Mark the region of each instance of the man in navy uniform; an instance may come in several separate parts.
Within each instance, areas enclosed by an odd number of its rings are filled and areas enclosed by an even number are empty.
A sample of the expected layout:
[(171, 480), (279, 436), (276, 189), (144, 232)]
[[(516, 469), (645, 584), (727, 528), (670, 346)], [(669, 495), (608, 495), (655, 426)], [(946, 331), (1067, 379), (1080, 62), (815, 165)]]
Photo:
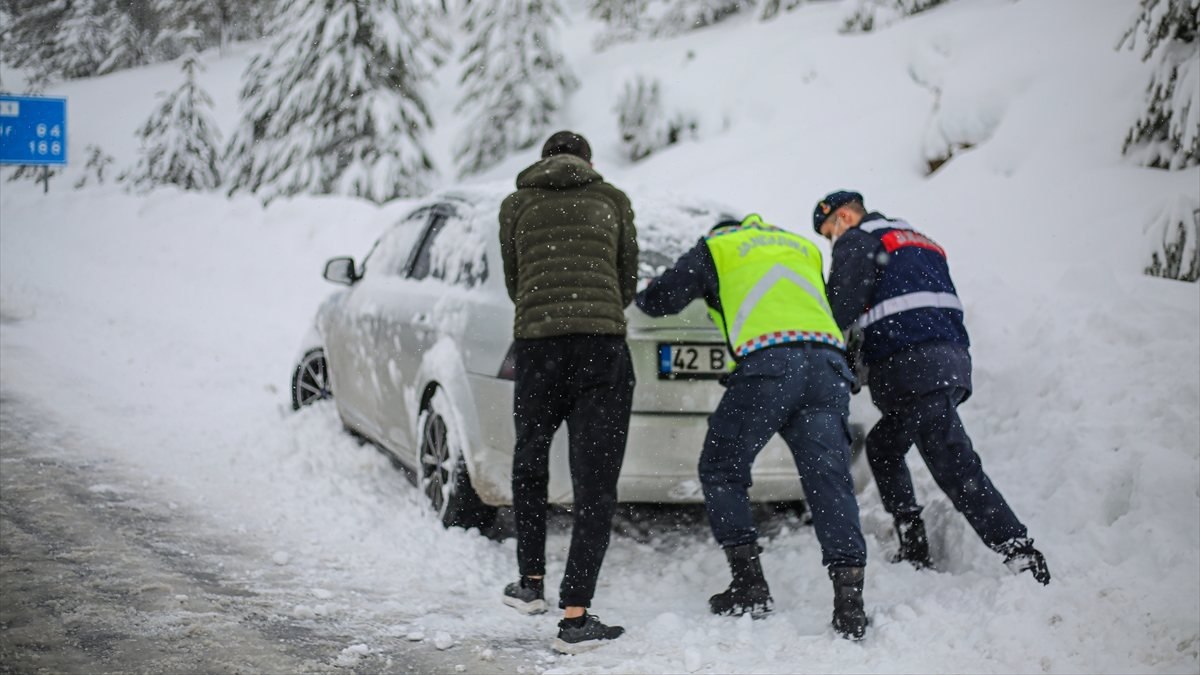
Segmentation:
[(907, 561), (919, 568), (931, 565), (927, 536), (904, 456), (915, 442), (935, 481), (987, 546), (1004, 556), (1005, 562), (1014, 573), (1028, 571), (1043, 585), (1051, 580), (1047, 565), (1024, 526), (985, 473), (955, 408), (969, 397), (972, 390), (968, 335), (963, 322), (963, 309), (950, 276), (945, 252), (938, 244), (903, 221), (865, 210), (862, 194), (842, 190), (825, 196), (813, 209), (814, 230), (833, 242), (833, 260), (827, 289), (834, 317), (842, 332), (859, 336), (872, 399), (883, 415), (866, 439), (866, 453), (885, 508), (893, 516), (900, 547), (892, 562)]

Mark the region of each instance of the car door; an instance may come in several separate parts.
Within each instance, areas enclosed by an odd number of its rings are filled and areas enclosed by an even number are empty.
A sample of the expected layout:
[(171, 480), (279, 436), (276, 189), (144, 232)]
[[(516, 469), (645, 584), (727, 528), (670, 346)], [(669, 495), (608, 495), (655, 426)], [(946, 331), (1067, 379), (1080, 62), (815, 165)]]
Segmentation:
[(387, 344), (390, 336), (388, 314), (392, 286), (402, 279), (414, 246), (433, 215), (432, 209), (427, 206), (415, 210), (383, 234), (365, 258), (359, 271), (360, 276), (325, 326), (324, 332), (327, 356), (334, 379), (335, 400), (344, 421), (357, 430), (386, 445), (391, 445), (387, 421), (394, 418), (404, 418), (406, 411), (390, 392), (395, 388), (389, 380), (390, 374), (396, 371), (393, 352), (379, 349), (381, 344)]
[(379, 374), (384, 398), (388, 408), (378, 423), (388, 441), (396, 446), (406, 461), (415, 461), (417, 434), (416, 424), (422, 392), (417, 390), (419, 372), (439, 340), (444, 340), (450, 354), (459, 354), (470, 315), (470, 289), (487, 277), (487, 269), (480, 238), (474, 236), (468, 220), (468, 206), (453, 202), (444, 202), (432, 206), (431, 216), (406, 263), (401, 281), (389, 283), (379, 301), (389, 309), (383, 315), (384, 326), (377, 336), (376, 352), (387, 359), (387, 371)]

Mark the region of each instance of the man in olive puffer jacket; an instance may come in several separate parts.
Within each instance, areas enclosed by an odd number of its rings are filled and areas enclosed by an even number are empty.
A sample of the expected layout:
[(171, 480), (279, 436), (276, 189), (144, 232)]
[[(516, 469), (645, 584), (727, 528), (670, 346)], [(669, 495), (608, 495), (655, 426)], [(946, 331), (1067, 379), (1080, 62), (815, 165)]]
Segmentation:
[(574, 498), (574, 528), (558, 601), (564, 613), (553, 648), (571, 654), (620, 636), (624, 628), (606, 625), (587, 613), (608, 543), (616, 502), (616, 485), (623, 460), (635, 379), (625, 336), (625, 310), (635, 296), (638, 250), (633, 210), (625, 194), (607, 182), (592, 168), (590, 147), (581, 135), (565, 131), (552, 135), (543, 147), (541, 159), (518, 175), (517, 190), (505, 199), (500, 210), (500, 238), (506, 285), (515, 306), (513, 334), (515, 363), (514, 414), (516, 435), (512, 479), (520, 580), (505, 587), (504, 602), (527, 614), (545, 612), (544, 590), (548, 457), (553, 434), (564, 421), (568, 424), (570, 461)]

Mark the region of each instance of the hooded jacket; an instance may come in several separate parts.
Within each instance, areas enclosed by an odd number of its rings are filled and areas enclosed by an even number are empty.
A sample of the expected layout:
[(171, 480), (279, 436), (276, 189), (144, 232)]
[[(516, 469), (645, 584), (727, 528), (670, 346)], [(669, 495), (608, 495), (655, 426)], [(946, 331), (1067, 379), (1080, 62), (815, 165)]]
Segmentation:
[(500, 210), (500, 241), (507, 291), (515, 306), (513, 334), (516, 339), (534, 339), (566, 335), (624, 335), (626, 331), (625, 308), (632, 302), (636, 288), (638, 250), (633, 210), (626, 194), (606, 182), (584, 159), (564, 154), (542, 159), (518, 174), (515, 191), (504, 200)]

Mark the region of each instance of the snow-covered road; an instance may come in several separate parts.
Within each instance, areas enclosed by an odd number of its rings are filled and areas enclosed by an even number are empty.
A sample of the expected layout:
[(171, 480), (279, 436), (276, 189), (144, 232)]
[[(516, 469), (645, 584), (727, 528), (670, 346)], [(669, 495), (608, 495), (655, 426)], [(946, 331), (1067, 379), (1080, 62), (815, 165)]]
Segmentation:
[(129, 467), (94, 455), (94, 441), (76, 435), (6, 391), (0, 394), (0, 581), (0, 672), (313, 673), (512, 672), (528, 662), (518, 645), (496, 647), (480, 639), (455, 639), (443, 632), (425, 632), (413, 623), (416, 619), (371, 587), (309, 584), (305, 561), (272, 554), (262, 543), (221, 529), (206, 516), (180, 505), (136, 477)]

